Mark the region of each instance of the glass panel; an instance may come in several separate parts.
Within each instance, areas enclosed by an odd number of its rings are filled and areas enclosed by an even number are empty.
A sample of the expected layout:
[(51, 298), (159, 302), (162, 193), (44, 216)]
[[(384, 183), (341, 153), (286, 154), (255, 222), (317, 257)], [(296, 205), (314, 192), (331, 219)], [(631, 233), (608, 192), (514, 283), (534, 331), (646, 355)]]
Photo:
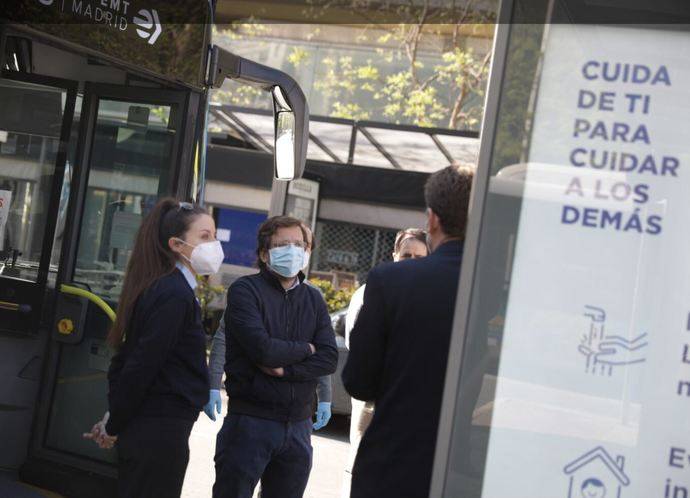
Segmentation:
[(116, 301), (119, 296), (126, 264), (132, 249), (135, 235), (145, 211), (154, 205), (160, 195), (168, 193), (172, 148), (175, 132), (168, 126), (171, 112), (170, 106), (160, 106), (133, 104), (125, 102), (100, 100), (91, 159), (89, 181), (85, 202), (85, 208), (74, 280), (86, 284), (100, 297)]
[[(520, 24), (511, 27), (512, 36), (505, 64), (506, 66), (498, 112), (495, 144), (492, 152), (491, 179), (486, 201), (475, 278), (471, 296), (471, 306), (467, 338), (464, 349), (460, 384), (454, 408), (454, 416), (444, 496), (461, 496), (469, 498), (481, 498), (485, 464), (494, 407), (498, 362), (501, 355), (511, 268), (521, 202), (522, 184), (514, 182), (521, 177), (521, 172), (500, 171), (509, 166), (520, 163), (526, 141), (525, 127), (529, 114), (529, 106), (540, 50), (543, 26)], [(448, 136), (438, 136), (455, 157), (458, 150), (448, 143)], [(506, 494), (506, 498), (529, 496), (521, 491)], [(453, 139), (462, 145), (470, 139)], [(543, 253), (538, 246), (534, 252), (535, 257)], [(516, 457), (515, 464), (523, 461), (522, 457)]]
[(467, 498), (564, 497), (678, 498), (688, 496), (687, 402), (690, 397), (690, 371), (688, 258), (690, 239), (687, 224), (690, 200), (686, 173), (688, 128), (682, 124), (690, 109), (690, 68), (682, 55), (690, 49), (689, 32), (673, 28), (553, 23), (543, 27), (513, 24), (500, 101), (494, 147), (473, 283), (458, 396), (455, 402), (450, 458), (444, 495)]
[(438, 139), (450, 153), (454, 160), (463, 165), (477, 166), (480, 142), (478, 138), (474, 138), (439, 134), (440, 135), (435, 135)]
[(275, 130), (274, 116), (272, 115), (255, 114), (242, 112), (233, 112), (234, 117), (263, 139), (263, 143), (252, 137), (252, 141), (258, 146), (272, 152), (274, 146)]
[(0, 172), (0, 274), (34, 282), (37, 280), (45, 230), (49, 215), (48, 211), (67, 93), (65, 90), (45, 86), (0, 79)]
[(307, 155), (307, 159), (312, 160), (322, 161), (329, 162), (333, 162), (333, 158), (329, 155), (316, 143), (310, 139), (308, 144)]
[(82, 95), (77, 95), (75, 105), (75, 111), (72, 122), (64, 175), (62, 187), (60, 195), (60, 201), (57, 220), (50, 265), (49, 282), (54, 287), (63, 242), (67, 217), (69, 196), (71, 187), (78, 141), (78, 137), (83, 99)]
[[(134, 238), (142, 219), (161, 196), (170, 195), (170, 177), (174, 161), (172, 155), (176, 131), (171, 123), (177, 110), (174, 106), (160, 106), (101, 99), (99, 105), (91, 154), (90, 169), (74, 281), (87, 285), (96, 295), (107, 300), (115, 308), (121, 289), (125, 268), (133, 247)], [(46, 440), (47, 447), (79, 454), (100, 460), (114, 462), (116, 452), (101, 450), (91, 442), (81, 438), (81, 434), (106, 412), (107, 372), (112, 352), (104, 342), (110, 323), (103, 313), (90, 306), (84, 326), (85, 338), (78, 345), (61, 345), (57, 378)]]
[(435, 144), (430, 136), (420, 131), (415, 132), (377, 128), (369, 126), (367, 130), (374, 138), (400, 165), (405, 170), (424, 172), (434, 172), (448, 165), (449, 161)]
[[(343, 163), (347, 162), (352, 130), (352, 124), (331, 123), (313, 120), (309, 123), (310, 132), (320, 140)], [(310, 159), (313, 151), (317, 146), (310, 143), (308, 154)], [(327, 161), (333, 161), (333, 159), (323, 153), (327, 157)]]
[(353, 162), (356, 165), (365, 166), (369, 166), (392, 169), (396, 167), (368, 140), (368, 138), (359, 129), (356, 138), (355, 152)]

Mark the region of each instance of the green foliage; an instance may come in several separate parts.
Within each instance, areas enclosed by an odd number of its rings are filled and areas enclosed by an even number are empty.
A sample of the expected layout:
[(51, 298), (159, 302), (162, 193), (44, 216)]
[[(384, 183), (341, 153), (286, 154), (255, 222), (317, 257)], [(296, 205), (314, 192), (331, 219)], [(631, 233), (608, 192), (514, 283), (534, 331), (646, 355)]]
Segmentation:
[[(483, 110), (483, 97), (488, 76), (490, 53), (479, 55), (467, 43), (467, 36), (459, 33), (471, 33), (473, 28), (480, 25), (465, 24), (470, 18), (452, 19), (457, 23), (441, 25), (442, 20), (430, 18), (427, 10), (402, 9), (400, 17), (409, 21), (397, 24), (361, 25), (349, 39), (350, 44), (375, 47), (371, 57), (362, 62), (349, 55), (331, 55), (312, 62), (315, 72), (313, 88), (328, 104), (328, 114), (333, 117), (361, 120), (382, 119), (399, 124), (403, 123), (429, 127), (434, 126), (455, 129), (478, 129)], [(220, 33), (232, 39), (249, 39), (261, 41), (261, 36), (270, 33), (271, 25), (253, 24), (234, 25)], [(243, 105), (256, 101), (257, 89), (238, 89), (216, 92), (213, 100)], [(296, 73), (314, 53), (303, 46), (292, 47), (287, 59)], [(318, 9), (311, 13), (318, 21)], [(315, 28), (313, 35), (320, 32), (321, 28)]]
[(212, 285), (207, 277), (197, 276), (197, 282), (196, 295), (199, 300), (202, 316), (202, 320), (205, 330), (208, 335), (212, 335), (216, 330), (219, 319), (219, 309), (211, 307), (211, 304), (218, 298), (222, 296), (225, 290), (223, 286), (216, 285)]
[(151, 114), (159, 119), (166, 127), (169, 123), (169, 109), (165, 106), (158, 106), (150, 109)]
[(265, 101), (265, 106), (267, 109), (271, 101), (264, 91), (260, 88), (248, 85), (242, 85), (232, 82), (228, 83), (220, 89), (214, 90), (213, 95), (214, 101), (240, 106), (251, 107), (258, 98)]
[[(480, 56), (470, 47), (466, 47), (466, 38), (459, 36), (461, 24), (445, 25), (432, 23), (425, 12), (409, 10), (402, 15), (409, 17), (410, 22), (381, 27), (388, 32), (375, 38), (377, 58), (358, 65), (353, 63), (350, 57), (341, 57), (337, 62), (332, 59), (327, 60), (327, 77), (318, 81), (316, 87), (334, 98), (331, 113), (342, 115), (343, 102), (373, 101), (378, 103), (375, 109), (366, 109), (369, 115), (379, 112), (391, 122), (414, 124), (420, 126), (437, 126), (455, 129), (476, 129), (481, 119), (484, 90), (488, 76), (489, 54)], [(427, 67), (419, 55), (423, 48), (428, 61), (431, 52), (440, 62)], [(407, 67), (392, 72), (386, 69), (401, 64)], [(363, 42), (370, 41), (364, 35)]]
[(541, 54), (541, 43), (544, 25), (516, 24), (511, 34), (511, 43), (509, 48), (505, 65), (506, 69), (501, 97), (495, 143), (502, 145), (494, 151), (492, 162), (492, 170), (494, 174), (501, 168), (508, 165), (524, 162), (526, 151), (525, 145), (529, 136), (529, 126), (533, 118), (530, 103), (538, 68), (538, 64)]
[(333, 117), (357, 120), (366, 120), (370, 118), (370, 114), (361, 108), (358, 104), (350, 103), (345, 104), (338, 102), (334, 102), (331, 114), (329, 114)]
[(302, 62), (306, 61), (309, 57), (309, 53), (304, 49), (300, 47), (293, 47), (291, 52), (288, 56), (288, 60), (294, 67), (298, 67)]
[[(226, 80), (222, 87), (212, 91), (212, 101), (220, 103), (246, 107), (255, 107), (258, 102), (261, 108), (271, 109), (271, 100), (264, 90), (258, 87), (239, 83), (231, 80)], [(234, 23), (222, 29), (215, 25), (213, 29), (213, 38), (217, 44), (231, 47), (236, 40), (247, 39), (259, 39), (267, 34), (269, 29), (268, 25), (257, 23), (250, 19), (245, 23)], [(211, 126), (209, 131), (220, 131), (222, 127), (215, 128)]]
[(352, 296), (357, 288), (347, 288), (336, 290), (332, 283), (319, 279), (309, 280), (315, 286), (320, 289), (327, 304), (328, 312), (331, 313), (338, 311), (348, 306)]

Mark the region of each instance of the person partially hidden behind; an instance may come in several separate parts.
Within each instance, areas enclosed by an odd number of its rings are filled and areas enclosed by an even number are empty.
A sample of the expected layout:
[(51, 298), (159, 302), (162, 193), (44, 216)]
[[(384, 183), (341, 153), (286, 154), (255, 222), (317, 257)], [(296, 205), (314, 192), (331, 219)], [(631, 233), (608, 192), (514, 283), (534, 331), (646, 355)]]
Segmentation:
[(299, 220), (284, 216), (268, 218), (259, 228), (257, 250), (260, 273), (239, 278), (230, 286), (225, 317), (227, 346), (225, 366), (228, 412), (216, 441), (216, 479), (213, 489), (213, 498), (250, 498), (260, 480), (263, 498), (301, 498), (307, 485), (312, 461), (311, 431), (317, 379), (336, 370), (338, 355), (334, 334), (325, 302), (317, 289), (304, 284), (303, 269), (307, 245), (305, 232)]
[(342, 375), (345, 388), (355, 399), (375, 402), (373, 419), (361, 441), (352, 472), (351, 498), (428, 498), (449, 346), (459, 277), (472, 177), (472, 170), (449, 166), (431, 175), (426, 184), (427, 226), (431, 253), (428, 257), (380, 265), (369, 273), (362, 307), (350, 337), (350, 353)]

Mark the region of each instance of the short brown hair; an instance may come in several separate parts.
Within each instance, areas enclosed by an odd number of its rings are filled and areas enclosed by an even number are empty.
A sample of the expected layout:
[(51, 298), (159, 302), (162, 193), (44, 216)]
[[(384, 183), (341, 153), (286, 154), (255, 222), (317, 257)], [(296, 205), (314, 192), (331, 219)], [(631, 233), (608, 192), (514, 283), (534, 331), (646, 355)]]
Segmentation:
[(429, 250), (426, 231), (416, 228), (407, 228), (399, 231), (396, 235), (394, 246), (394, 253), (399, 253), (401, 249), (403, 241), (410, 239), (414, 239), (422, 243), (427, 247), (427, 253)]
[(316, 248), (316, 242), (314, 233), (312, 229), (306, 224), (302, 222), (302, 226), (305, 233), (305, 241), (309, 246), (309, 250), (313, 253)]
[(306, 244), (307, 238), (306, 233), (302, 222), (294, 217), (286, 216), (276, 216), (269, 218), (260, 225), (257, 235), (257, 261), (259, 268), (265, 268), (265, 264), (261, 259), (262, 252), (269, 250), (272, 236), (281, 228), (299, 227), (302, 233), (303, 240)]
[(450, 165), (432, 174), (427, 180), (424, 191), (426, 204), (439, 218), (443, 232), (450, 237), (464, 238), (466, 229), (470, 194), (473, 175), (473, 171), (469, 168), (456, 165)]

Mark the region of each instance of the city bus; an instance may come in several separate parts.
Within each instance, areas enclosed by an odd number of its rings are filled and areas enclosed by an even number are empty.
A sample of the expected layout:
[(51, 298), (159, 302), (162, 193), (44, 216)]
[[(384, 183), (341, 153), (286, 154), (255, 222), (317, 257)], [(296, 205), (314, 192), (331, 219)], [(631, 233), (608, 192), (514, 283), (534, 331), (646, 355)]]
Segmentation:
[(104, 341), (113, 318), (136, 231), (147, 211), (164, 195), (185, 200), (203, 200), (207, 110), (210, 90), (229, 78), (262, 88), (274, 106), (275, 142), (275, 180), (299, 178), (304, 168), (308, 130), (308, 109), (302, 89), (285, 73), (236, 56), (211, 43), (214, 3), (201, 0), (5, 0), (0, 9), (0, 496), (17, 496), (14, 479), (70, 497), (115, 496), (115, 452), (104, 451), (81, 437), (106, 410), (106, 374), (112, 353)]

